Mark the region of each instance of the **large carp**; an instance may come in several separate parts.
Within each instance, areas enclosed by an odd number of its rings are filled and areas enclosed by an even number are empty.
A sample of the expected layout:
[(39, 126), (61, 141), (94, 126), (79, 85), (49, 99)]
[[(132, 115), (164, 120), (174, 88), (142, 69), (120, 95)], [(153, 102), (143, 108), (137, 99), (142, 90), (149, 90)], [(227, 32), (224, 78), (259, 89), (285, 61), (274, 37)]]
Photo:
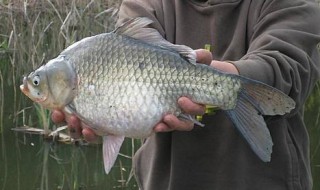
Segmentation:
[(265, 84), (236, 75), (224, 73), (204, 64), (196, 64), (195, 51), (185, 46), (172, 44), (164, 40), (160, 34), (154, 29), (146, 27), (152, 22), (146, 18), (137, 18), (129, 21), (111, 33), (106, 33), (86, 38), (68, 47), (58, 56), (25, 77), (20, 88), (31, 99), (49, 109), (59, 109), (64, 110), (66, 114), (73, 114), (79, 117), (83, 122), (89, 126), (99, 135), (103, 136), (103, 150), (105, 170), (108, 173), (115, 162), (124, 137), (141, 138), (147, 137), (153, 133), (153, 128), (162, 118), (164, 114), (171, 113), (179, 117), (190, 120), (200, 125), (193, 117), (182, 113), (177, 104), (177, 99), (183, 96), (190, 97), (194, 102), (218, 107), (226, 113), (254, 151), (263, 161), (270, 161), (273, 143), (268, 129), (262, 115), (282, 115), (290, 112), (295, 106), (295, 102), (282, 92)]

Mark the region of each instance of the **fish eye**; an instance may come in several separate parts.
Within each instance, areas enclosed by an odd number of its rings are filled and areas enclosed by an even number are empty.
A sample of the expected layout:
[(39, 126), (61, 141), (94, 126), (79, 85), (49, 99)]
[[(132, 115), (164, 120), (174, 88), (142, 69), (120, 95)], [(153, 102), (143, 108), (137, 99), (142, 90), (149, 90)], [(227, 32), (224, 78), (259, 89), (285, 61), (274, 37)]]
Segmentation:
[(40, 83), (40, 79), (39, 75), (38, 75), (34, 76), (34, 77), (32, 81), (34, 86), (38, 86)]

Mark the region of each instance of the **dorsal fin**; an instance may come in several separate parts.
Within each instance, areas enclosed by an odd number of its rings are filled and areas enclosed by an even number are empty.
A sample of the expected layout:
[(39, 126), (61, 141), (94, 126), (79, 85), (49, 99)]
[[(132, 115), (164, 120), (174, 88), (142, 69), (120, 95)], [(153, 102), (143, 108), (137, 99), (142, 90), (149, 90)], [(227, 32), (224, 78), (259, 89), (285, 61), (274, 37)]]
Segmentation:
[(133, 19), (132, 19), (124, 23), (114, 31), (116, 34), (129, 36), (135, 39), (141, 40), (147, 43), (159, 46), (166, 49), (170, 49), (175, 51), (187, 59), (190, 63), (195, 64), (196, 64), (196, 54), (194, 50), (187, 46), (183, 45), (179, 45), (173, 44), (164, 39), (161, 35), (156, 29), (148, 27), (145, 26), (147, 26), (153, 22), (153, 21), (148, 18), (144, 17), (138, 17)]

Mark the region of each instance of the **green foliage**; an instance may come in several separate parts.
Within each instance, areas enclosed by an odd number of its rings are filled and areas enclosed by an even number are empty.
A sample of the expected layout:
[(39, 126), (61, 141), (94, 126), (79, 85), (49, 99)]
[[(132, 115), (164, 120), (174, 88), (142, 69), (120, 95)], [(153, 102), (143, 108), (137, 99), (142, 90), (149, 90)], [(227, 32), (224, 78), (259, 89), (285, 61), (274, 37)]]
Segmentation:
[(305, 105), (305, 109), (308, 110), (312, 110), (316, 108), (314, 107), (318, 107), (320, 104), (320, 82), (318, 82), (315, 87), (312, 93), (309, 97)]
[(0, 51), (1, 53), (6, 50), (8, 50), (8, 43), (5, 39), (4, 41), (0, 43)]
[(47, 135), (48, 135), (50, 131), (49, 130), (50, 123), (51, 119), (50, 115), (51, 115), (49, 110), (46, 109), (40, 105), (36, 103), (34, 103), (34, 107), (35, 106), (38, 119), (36, 120), (39, 122), (37, 126), (42, 127), (44, 129), (44, 133)]
[(8, 49), (9, 51), (8, 42), (6, 39), (1, 39), (0, 37), (0, 72), (5, 72), (8, 62), (9, 58), (8, 60)]

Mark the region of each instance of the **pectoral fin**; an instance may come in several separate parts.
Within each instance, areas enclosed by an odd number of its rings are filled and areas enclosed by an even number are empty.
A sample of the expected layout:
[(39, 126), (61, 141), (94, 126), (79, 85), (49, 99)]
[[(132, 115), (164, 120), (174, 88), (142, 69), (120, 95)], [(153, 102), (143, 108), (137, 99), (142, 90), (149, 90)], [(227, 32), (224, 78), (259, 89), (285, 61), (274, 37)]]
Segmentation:
[(188, 114), (184, 114), (182, 112), (179, 116), (178, 114), (178, 118), (181, 119), (187, 120), (192, 122), (197, 125), (201, 127), (204, 127), (205, 125), (199, 121), (193, 116)]
[(108, 136), (104, 136), (103, 139), (103, 156), (105, 172), (108, 174), (110, 171), (115, 162), (119, 152), (121, 146), (124, 140), (124, 136), (114, 136), (110, 135)]

